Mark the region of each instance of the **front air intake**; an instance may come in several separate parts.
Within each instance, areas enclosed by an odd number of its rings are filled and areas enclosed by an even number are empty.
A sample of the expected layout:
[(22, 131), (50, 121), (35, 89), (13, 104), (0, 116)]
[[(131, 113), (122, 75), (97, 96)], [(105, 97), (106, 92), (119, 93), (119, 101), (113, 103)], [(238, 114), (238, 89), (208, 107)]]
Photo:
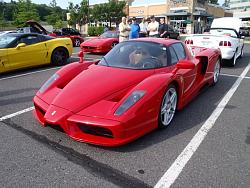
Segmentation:
[(113, 135), (111, 130), (101, 127), (95, 126), (84, 124), (78, 124), (79, 129), (83, 132), (87, 134), (91, 134), (92, 135), (105, 137), (109, 138), (113, 138)]

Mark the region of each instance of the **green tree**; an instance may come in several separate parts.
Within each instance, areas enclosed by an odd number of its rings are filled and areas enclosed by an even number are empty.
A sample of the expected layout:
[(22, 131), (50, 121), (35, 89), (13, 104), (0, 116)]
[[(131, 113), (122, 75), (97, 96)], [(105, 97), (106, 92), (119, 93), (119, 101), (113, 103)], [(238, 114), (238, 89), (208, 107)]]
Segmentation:
[(31, 20), (39, 21), (39, 16), (35, 7), (33, 3), (31, 3), (31, 0), (19, 0), (17, 4), (17, 11), (15, 15), (15, 24), (20, 27), (24, 26), (26, 22), (26, 21)]
[(54, 28), (58, 28), (57, 27), (59, 24), (57, 22), (61, 21), (60, 14), (60, 10), (58, 10), (56, 0), (52, 0), (50, 4), (50, 7), (52, 11), (51, 14), (46, 17), (47, 18), (47, 22), (53, 26)]
[(68, 24), (74, 27), (77, 23), (80, 27), (88, 22), (88, 0), (82, 0), (79, 6), (78, 4), (75, 5), (71, 2), (70, 1), (68, 9), (70, 14), (70, 19), (68, 20)]
[(111, 26), (111, 22), (118, 22), (121, 18), (121, 17), (125, 16), (124, 9), (126, 5), (126, 3), (125, 1), (109, 0), (109, 2), (108, 3), (100, 4), (96, 4), (91, 11), (91, 20), (96, 21), (102, 21), (109, 22), (110, 27)]

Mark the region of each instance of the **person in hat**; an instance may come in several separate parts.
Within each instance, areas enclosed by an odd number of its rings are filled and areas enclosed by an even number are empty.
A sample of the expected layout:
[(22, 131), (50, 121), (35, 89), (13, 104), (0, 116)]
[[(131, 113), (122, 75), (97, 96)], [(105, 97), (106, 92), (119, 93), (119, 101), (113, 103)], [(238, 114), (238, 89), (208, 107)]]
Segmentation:
[(138, 23), (137, 22), (135, 17), (133, 17), (132, 20), (132, 24), (130, 26), (131, 29), (129, 35), (129, 39), (139, 38), (137, 37), (139, 37), (140, 27)]
[(158, 37), (159, 35), (158, 36), (159, 32), (158, 34), (159, 26), (159, 22), (156, 21), (154, 16), (153, 14), (150, 18), (151, 22), (148, 24), (148, 28), (147, 28), (149, 32), (149, 37)]

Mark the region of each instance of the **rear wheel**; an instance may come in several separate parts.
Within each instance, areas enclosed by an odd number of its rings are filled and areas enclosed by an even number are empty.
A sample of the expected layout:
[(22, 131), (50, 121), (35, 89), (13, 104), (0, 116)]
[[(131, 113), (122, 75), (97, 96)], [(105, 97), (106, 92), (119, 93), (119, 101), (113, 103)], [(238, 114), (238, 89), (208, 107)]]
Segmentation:
[(119, 43), (117, 42), (113, 42), (111, 46), (111, 48), (113, 48)]
[(74, 40), (74, 45), (75, 47), (79, 47), (81, 43), (81, 40), (77, 38)]
[(159, 125), (158, 123), (159, 128), (163, 128), (168, 126), (171, 122), (174, 117), (177, 105), (177, 100), (178, 96), (177, 94), (176, 87), (172, 84), (171, 84), (166, 91), (163, 97), (161, 104), (159, 115), (159, 120), (158, 118), (159, 123)]
[(229, 65), (233, 67), (234, 65), (235, 67), (237, 57), (236, 56), (237, 49), (234, 55), (229, 61)]
[(241, 51), (241, 53), (239, 57), (241, 57), (239, 58), (243, 57), (244, 53), (243, 50), (244, 46), (242, 46)]
[(67, 50), (63, 48), (56, 48), (53, 52), (51, 58), (51, 64), (54, 65), (59, 66), (65, 64), (67, 62), (68, 54)]

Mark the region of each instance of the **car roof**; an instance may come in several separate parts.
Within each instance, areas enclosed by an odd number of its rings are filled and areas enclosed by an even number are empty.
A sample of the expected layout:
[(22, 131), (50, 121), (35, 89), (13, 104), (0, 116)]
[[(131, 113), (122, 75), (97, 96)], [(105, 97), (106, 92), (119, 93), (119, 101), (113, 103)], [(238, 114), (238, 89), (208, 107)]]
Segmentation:
[(166, 45), (167, 46), (168, 46), (175, 43), (180, 42), (181, 42), (180, 40), (168, 39), (158, 38), (147, 37), (143, 38), (139, 38), (130, 40), (130, 41), (134, 40), (135, 41), (142, 41), (149, 42), (153, 42)]

